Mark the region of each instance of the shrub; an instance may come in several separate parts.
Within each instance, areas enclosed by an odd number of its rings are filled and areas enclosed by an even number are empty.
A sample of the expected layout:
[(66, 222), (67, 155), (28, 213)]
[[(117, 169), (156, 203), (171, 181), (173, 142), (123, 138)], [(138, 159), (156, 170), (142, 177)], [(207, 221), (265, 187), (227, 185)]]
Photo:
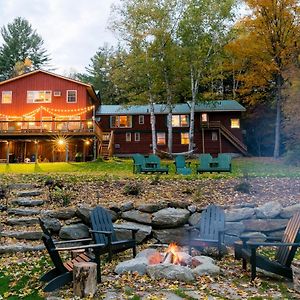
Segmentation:
[(142, 190), (142, 188), (140, 184), (138, 183), (129, 183), (124, 186), (124, 189), (123, 194), (126, 195), (133, 195), (137, 196), (137, 195), (141, 194)]
[(52, 189), (50, 193), (51, 193), (51, 198), (53, 202), (59, 203), (63, 206), (68, 206), (73, 198), (74, 197), (72, 192), (64, 189), (58, 188), (60, 187), (56, 187)]
[(287, 151), (284, 160), (285, 164), (293, 166), (300, 166), (300, 145), (299, 145)]
[(159, 183), (160, 179), (160, 175), (158, 174), (156, 174), (152, 179), (150, 183), (152, 185), (157, 185)]
[(250, 182), (244, 181), (240, 183), (235, 186), (234, 189), (236, 191), (248, 194), (250, 194), (251, 184), (249, 183)]

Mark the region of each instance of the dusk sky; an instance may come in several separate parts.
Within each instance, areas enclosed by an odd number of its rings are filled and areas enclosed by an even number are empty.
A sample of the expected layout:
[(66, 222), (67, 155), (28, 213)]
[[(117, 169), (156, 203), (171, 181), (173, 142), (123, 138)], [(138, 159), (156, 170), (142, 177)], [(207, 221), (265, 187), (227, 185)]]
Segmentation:
[[(28, 20), (31, 25), (44, 40), (44, 46), (48, 51), (52, 59), (50, 63), (56, 73), (66, 75), (72, 71), (83, 72), (90, 62), (90, 58), (95, 54), (98, 48), (106, 43), (110, 45), (115, 45), (117, 40), (113, 33), (107, 29), (110, 13), (111, 5), (118, 2), (120, 0), (19, 0), (0, 0), (0, 27), (12, 22), (15, 17), (22, 17)], [(0, 46), (3, 42), (2, 38), (0, 35)]]

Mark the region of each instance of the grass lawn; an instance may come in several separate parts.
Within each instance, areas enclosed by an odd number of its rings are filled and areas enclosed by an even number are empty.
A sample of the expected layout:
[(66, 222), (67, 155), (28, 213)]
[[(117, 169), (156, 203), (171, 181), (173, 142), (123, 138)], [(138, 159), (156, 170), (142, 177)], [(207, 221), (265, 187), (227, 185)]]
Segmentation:
[[(94, 174), (100, 176), (104, 176), (108, 175), (119, 177), (146, 176), (144, 175), (135, 175), (132, 171), (133, 167), (131, 159), (122, 159), (114, 158), (108, 161), (98, 162), (87, 162), (77, 163), (73, 162), (67, 163), (62, 162), (62, 163), (18, 164), (0, 164), (0, 174), (13, 174), (17, 173), (22, 174), (45, 173), (59, 173), (90, 174)], [(192, 166), (193, 174), (185, 177), (186, 178), (195, 178), (206, 177), (219, 178), (217, 177), (226, 178), (247, 176), (256, 177), (277, 177), (300, 178), (300, 167), (293, 167), (285, 165), (281, 160), (277, 161), (269, 158), (237, 158), (232, 160), (232, 173), (207, 173), (196, 175), (195, 172), (197, 160), (191, 160)], [(181, 175), (175, 175), (175, 168), (173, 162), (167, 160), (162, 162), (164, 164), (168, 164), (170, 170), (169, 175), (163, 175), (162, 178), (168, 178), (181, 177)]]

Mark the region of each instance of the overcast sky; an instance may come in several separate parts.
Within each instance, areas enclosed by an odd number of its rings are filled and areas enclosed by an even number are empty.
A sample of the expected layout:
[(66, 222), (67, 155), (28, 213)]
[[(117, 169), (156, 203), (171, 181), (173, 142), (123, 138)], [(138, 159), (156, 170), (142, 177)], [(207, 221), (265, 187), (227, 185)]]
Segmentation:
[[(113, 33), (107, 29), (110, 14), (111, 4), (120, 2), (118, 0), (0, 0), (0, 27), (12, 22), (14, 18), (19, 16), (27, 19), (32, 26), (43, 39), (45, 47), (52, 58), (51, 67), (56, 68), (55, 72), (66, 76), (71, 71), (83, 72), (90, 62), (91, 57), (95, 54), (98, 48), (106, 43), (110, 45), (115, 45), (117, 41)], [(0, 44), (4, 43), (0, 35)]]

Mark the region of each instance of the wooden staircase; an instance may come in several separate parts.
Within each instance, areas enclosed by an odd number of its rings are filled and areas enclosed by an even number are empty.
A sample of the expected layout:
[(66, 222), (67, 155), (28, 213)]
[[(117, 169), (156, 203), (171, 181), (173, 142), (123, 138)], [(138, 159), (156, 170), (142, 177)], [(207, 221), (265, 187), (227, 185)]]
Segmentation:
[(230, 142), (240, 151), (243, 155), (248, 156), (247, 147), (244, 143), (237, 138), (234, 134), (218, 121), (210, 121), (208, 125), (209, 128), (216, 128), (220, 129), (220, 133)]
[(112, 156), (113, 152), (113, 140), (114, 138), (113, 131), (109, 132), (102, 132), (102, 135), (100, 143), (99, 155), (104, 159), (107, 160)]

